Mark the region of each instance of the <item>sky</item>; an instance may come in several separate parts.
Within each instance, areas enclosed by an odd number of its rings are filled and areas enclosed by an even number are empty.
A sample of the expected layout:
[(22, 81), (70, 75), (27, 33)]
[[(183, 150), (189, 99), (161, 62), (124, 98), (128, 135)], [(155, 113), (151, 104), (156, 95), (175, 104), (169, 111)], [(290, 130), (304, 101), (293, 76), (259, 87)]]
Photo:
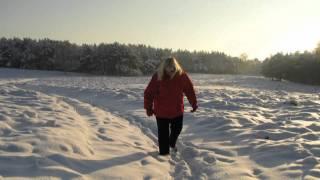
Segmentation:
[(220, 51), (232, 56), (239, 56), (243, 53), (247, 54), (250, 59), (257, 58), (261, 60), (279, 52), (312, 51), (320, 40), (320, 0), (314, 0), (156, 0), (45, 0), (0, 0), (0, 37), (10, 38), (14, 37), (39, 39), (46, 38), (57, 40), (68, 40), (73, 43), (81, 44), (85, 43), (89, 44), (110, 43), (117, 42), (127, 44), (144, 44), (159, 48), (184, 49), (191, 51)]

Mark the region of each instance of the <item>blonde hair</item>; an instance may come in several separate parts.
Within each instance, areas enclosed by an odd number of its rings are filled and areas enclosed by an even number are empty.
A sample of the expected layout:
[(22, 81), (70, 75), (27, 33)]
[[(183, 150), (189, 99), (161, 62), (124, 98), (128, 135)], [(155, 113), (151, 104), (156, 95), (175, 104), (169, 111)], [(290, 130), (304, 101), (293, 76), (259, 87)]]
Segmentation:
[(163, 77), (165, 73), (165, 68), (169, 66), (171, 66), (175, 68), (175, 72), (171, 78), (171, 79), (178, 73), (180, 75), (184, 72), (181, 66), (178, 62), (176, 58), (174, 57), (170, 57), (165, 59), (160, 63), (160, 64), (157, 71), (158, 79), (159, 80), (163, 80)]

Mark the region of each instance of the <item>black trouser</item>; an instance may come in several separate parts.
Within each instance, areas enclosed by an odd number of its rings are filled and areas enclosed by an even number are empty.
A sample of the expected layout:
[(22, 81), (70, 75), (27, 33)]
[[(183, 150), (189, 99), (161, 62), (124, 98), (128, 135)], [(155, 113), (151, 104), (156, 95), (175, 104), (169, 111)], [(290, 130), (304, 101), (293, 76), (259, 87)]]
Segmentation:
[(158, 133), (159, 151), (160, 155), (164, 155), (169, 154), (169, 146), (171, 147), (175, 147), (178, 137), (182, 129), (183, 123), (183, 116), (181, 116), (174, 118), (170, 119), (164, 118), (160, 118), (156, 117), (157, 121)]

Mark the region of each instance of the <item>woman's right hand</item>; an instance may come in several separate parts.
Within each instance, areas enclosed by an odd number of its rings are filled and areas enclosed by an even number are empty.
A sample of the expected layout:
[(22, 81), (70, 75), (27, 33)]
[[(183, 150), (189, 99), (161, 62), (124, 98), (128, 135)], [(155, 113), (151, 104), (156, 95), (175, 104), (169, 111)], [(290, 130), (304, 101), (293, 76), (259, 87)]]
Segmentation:
[(146, 109), (146, 113), (148, 117), (149, 115), (149, 117), (153, 115), (154, 113), (152, 109)]

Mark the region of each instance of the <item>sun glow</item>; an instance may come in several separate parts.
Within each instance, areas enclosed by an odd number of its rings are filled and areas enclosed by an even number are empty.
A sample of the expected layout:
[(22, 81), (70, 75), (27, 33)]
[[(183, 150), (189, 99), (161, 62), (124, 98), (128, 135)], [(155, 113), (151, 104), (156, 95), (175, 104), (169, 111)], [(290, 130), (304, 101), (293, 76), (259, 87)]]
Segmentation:
[(307, 26), (305, 26), (298, 29), (294, 29), (286, 31), (282, 36), (278, 38), (278, 41), (276, 45), (275, 43), (275, 47), (280, 51), (285, 53), (289, 52), (302, 51), (302, 52), (307, 50), (308, 51), (312, 50), (316, 48), (317, 44), (320, 40), (320, 25), (316, 28), (312, 29)]

